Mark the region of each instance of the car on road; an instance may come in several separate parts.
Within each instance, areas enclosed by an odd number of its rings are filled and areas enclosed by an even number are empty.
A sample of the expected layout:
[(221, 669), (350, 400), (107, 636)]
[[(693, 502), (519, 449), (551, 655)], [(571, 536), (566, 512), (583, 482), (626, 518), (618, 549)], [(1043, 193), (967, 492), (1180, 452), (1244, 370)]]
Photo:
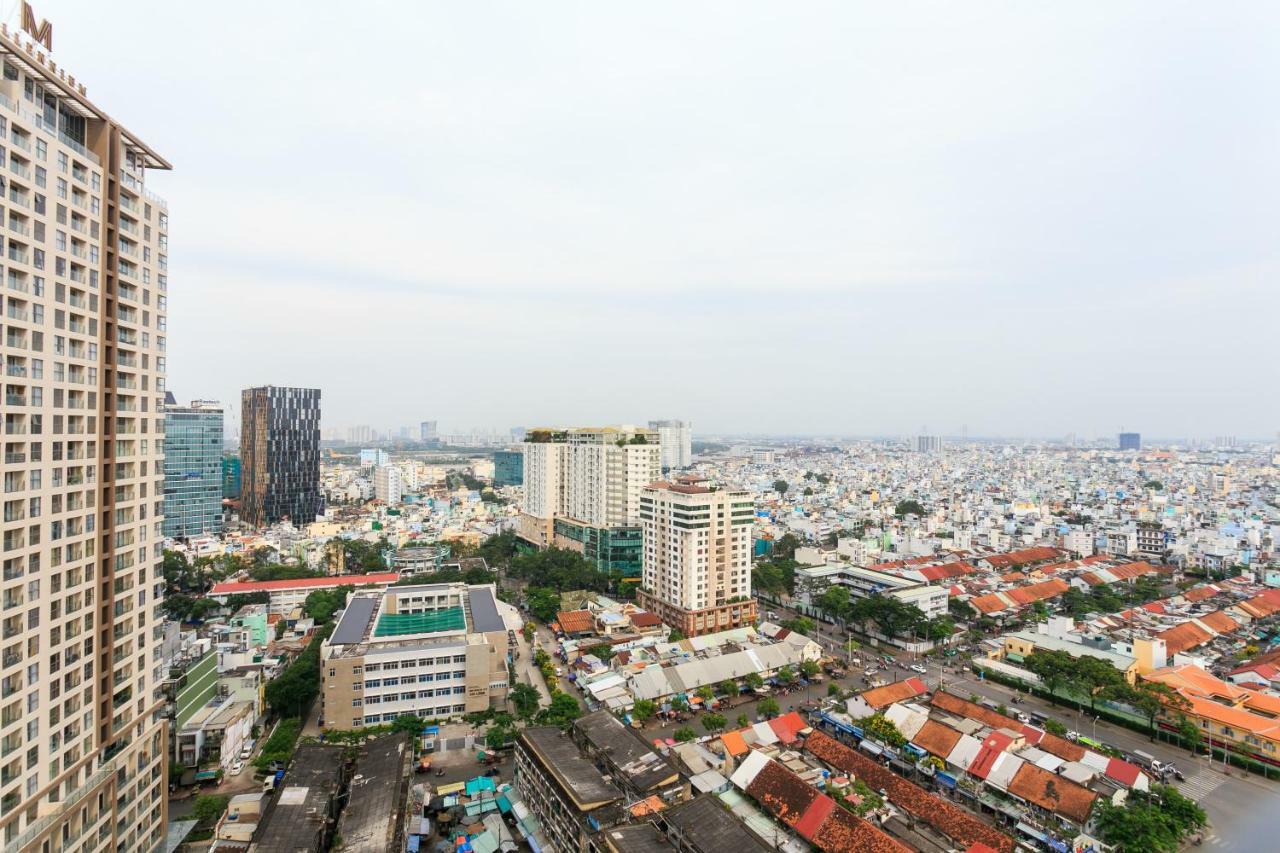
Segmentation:
[(1072, 742), (1077, 742), (1080, 737), (1079, 733), (1073, 730), (1069, 730), (1065, 735), (1066, 739)]
[(1029, 724), (1031, 721), (1031, 717), (1026, 713), (1020, 711), (1016, 713), (1016, 717), (1020, 722), (1024, 724)]
[(245, 766), (242, 760), (237, 760), (230, 766), (230, 775), (235, 776), (240, 774)]
[(918, 664), (914, 664), (910, 666), (910, 670), (922, 674), (927, 674), (927, 669), (923, 666)]

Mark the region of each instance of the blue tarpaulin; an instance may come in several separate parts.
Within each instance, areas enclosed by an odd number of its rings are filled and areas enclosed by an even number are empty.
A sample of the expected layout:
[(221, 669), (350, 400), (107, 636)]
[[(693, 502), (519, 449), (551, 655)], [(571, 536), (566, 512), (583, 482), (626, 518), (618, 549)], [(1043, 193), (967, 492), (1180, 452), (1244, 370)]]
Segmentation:
[(955, 778), (943, 772), (935, 772), (934, 779), (944, 786), (950, 788), (955, 788), (957, 783)]

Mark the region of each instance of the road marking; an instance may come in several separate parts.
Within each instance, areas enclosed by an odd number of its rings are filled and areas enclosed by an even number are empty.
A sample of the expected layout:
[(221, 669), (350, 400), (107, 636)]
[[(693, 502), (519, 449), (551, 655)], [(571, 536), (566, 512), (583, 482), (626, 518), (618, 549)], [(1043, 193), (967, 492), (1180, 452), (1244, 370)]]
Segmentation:
[(1184, 794), (1197, 801), (1202, 800), (1225, 782), (1225, 777), (1215, 773), (1206, 771), (1190, 776), (1187, 781), (1178, 785), (1179, 790)]

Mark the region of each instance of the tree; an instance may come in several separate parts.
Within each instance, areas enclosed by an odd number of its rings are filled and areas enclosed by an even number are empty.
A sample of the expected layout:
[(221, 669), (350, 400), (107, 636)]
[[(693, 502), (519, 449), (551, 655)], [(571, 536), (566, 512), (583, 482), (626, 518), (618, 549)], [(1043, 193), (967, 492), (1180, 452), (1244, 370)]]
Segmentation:
[(397, 716), (391, 725), (392, 731), (405, 733), (416, 736), (422, 732), (423, 728), (423, 721), (413, 714), (402, 714)]
[(698, 688), (696, 692), (697, 696), (703, 700), (703, 701), (708, 703), (714, 699), (714, 693), (711, 687), (707, 685), (705, 685)]
[(727, 726), (727, 721), (725, 717), (719, 714), (713, 713), (705, 713), (702, 718), (702, 725), (707, 732), (713, 734), (722, 730)]
[(560, 598), (558, 593), (555, 589), (543, 587), (531, 587), (526, 592), (526, 606), (530, 613), (543, 622), (550, 622), (554, 620), (560, 608)]
[(969, 602), (951, 596), (948, 601), (948, 609), (952, 616), (963, 621), (969, 621), (977, 617), (977, 611)]
[(785, 480), (779, 479), (774, 481), (773, 486), (774, 490), (778, 492), (780, 495), (785, 496), (785, 494), (788, 490), (789, 486)]
[(848, 588), (839, 584), (829, 586), (817, 599), (815, 603), (817, 607), (834, 620), (842, 622), (849, 612), (850, 608), (850, 594)]
[(898, 748), (904, 745), (907, 741), (906, 737), (897, 729), (896, 725), (881, 713), (876, 713), (864, 719), (861, 723), (863, 730), (871, 737), (894, 748)]
[(266, 685), (266, 700), (271, 709), (281, 716), (302, 716), (318, 694), (320, 686), (320, 646), (327, 637), (328, 631), (322, 631), (315, 634), (306, 648), (275, 678)]
[(1204, 826), (1207, 818), (1202, 808), (1170, 786), (1156, 784), (1149, 792), (1132, 790), (1122, 808), (1115, 806), (1106, 798), (1099, 799), (1096, 809), (1096, 824), (1102, 840), (1125, 851), (1157, 851), (1171, 853), (1180, 849), (1182, 841), (1189, 832)]
[(200, 795), (193, 801), (192, 816), (204, 828), (212, 828), (225, 812), (231, 797), (224, 795)]
[(1068, 730), (1064, 724), (1054, 719), (1046, 719), (1044, 723), (1044, 729), (1051, 734), (1061, 737), (1065, 736)]
[(1159, 682), (1141, 680), (1134, 686), (1124, 685), (1113, 690), (1114, 697), (1142, 712), (1147, 718), (1153, 740), (1156, 732), (1156, 718), (1167, 709), (1171, 711), (1181, 710), (1189, 707), (1189, 701), (1169, 685)]
[(777, 671), (776, 677), (779, 681), (785, 684), (789, 684), (797, 680), (797, 675), (795, 669), (789, 665), (785, 665)]
[(814, 490), (810, 487), (806, 486), (803, 491), (803, 495), (807, 497), (807, 496), (811, 496), (814, 494)]
[(762, 687), (764, 683), (763, 679), (757, 672), (751, 672), (745, 676), (744, 681), (747, 686), (753, 689), (758, 689)]
[(553, 725), (567, 728), (576, 719), (582, 715), (582, 710), (577, 700), (572, 696), (563, 692), (557, 692), (553, 694), (551, 705), (538, 713), (537, 718), (538, 725)]
[(750, 724), (750, 719), (746, 713), (740, 713), (736, 720), (736, 724), (739, 729), (748, 727)]
[(792, 632), (808, 636), (813, 633), (816, 627), (816, 623), (807, 617), (803, 616), (798, 616), (783, 623), (783, 627), (789, 628)]
[(1203, 740), (1203, 734), (1199, 726), (1193, 721), (1184, 715), (1180, 717), (1176, 727), (1179, 735), (1182, 739), (1185, 746), (1194, 754), (1198, 754), (1199, 748)]
[(330, 622), (337, 611), (344, 606), (348, 594), (354, 589), (350, 586), (343, 586), (332, 590), (316, 590), (310, 593), (305, 600), (303, 606), (304, 613), (315, 620), (316, 624), (324, 625)]
[(594, 645), (586, 649), (586, 653), (593, 655), (605, 663), (606, 663), (617, 654), (610, 643), (605, 642)]
[(687, 726), (676, 729), (673, 734), (673, 739), (682, 743), (693, 741), (697, 738), (696, 732), (690, 727)]
[(540, 701), (540, 694), (532, 685), (521, 682), (513, 686), (510, 697), (518, 717), (524, 720), (531, 719), (537, 712)]
[(738, 692), (738, 687), (736, 683), (733, 679), (726, 679), (717, 684), (717, 690), (721, 695), (730, 696), (736, 695)]
[(656, 714), (657, 708), (656, 703), (651, 700), (643, 699), (635, 701), (632, 711), (632, 716), (636, 719), (643, 723), (652, 718)]
[(758, 715), (770, 718), (777, 716), (780, 712), (780, 707), (776, 699), (772, 697), (766, 697), (758, 702), (756, 708)]
[(803, 660), (800, 665), (800, 670), (801, 674), (806, 680), (810, 680), (821, 671), (821, 667), (816, 661), (810, 660)]
[(677, 642), (686, 639), (686, 636), (680, 631), (678, 629), (672, 628), (669, 633), (668, 638), (668, 642)]
[(997, 713), (1003, 716), (1008, 716), (1008, 707), (1003, 703), (1001, 703), (997, 706), (996, 711)]
[(833, 681), (828, 685), (827, 694), (828, 696), (834, 698), (838, 698), (842, 696), (843, 692), (838, 683)]
[(787, 533), (775, 541), (772, 551), (772, 555), (775, 560), (795, 560), (795, 550), (803, 543), (793, 534)]
[(908, 515), (923, 516), (925, 511), (922, 505), (916, 499), (907, 499), (899, 501), (895, 507), (895, 515), (899, 518), (903, 518)]
[(1075, 664), (1070, 655), (1063, 651), (1038, 649), (1026, 657), (1023, 662), (1024, 667), (1039, 677), (1050, 694), (1049, 698), (1051, 703), (1055, 702), (1058, 690), (1065, 686), (1074, 678)]

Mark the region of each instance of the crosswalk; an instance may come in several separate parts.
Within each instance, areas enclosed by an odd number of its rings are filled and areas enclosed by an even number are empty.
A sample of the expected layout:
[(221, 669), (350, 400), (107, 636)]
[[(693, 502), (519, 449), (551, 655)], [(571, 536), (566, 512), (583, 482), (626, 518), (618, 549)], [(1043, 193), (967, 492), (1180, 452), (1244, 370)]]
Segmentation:
[(1186, 781), (1177, 784), (1178, 790), (1185, 796), (1197, 802), (1201, 801), (1225, 782), (1226, 777), (1219, 773), (1208, 771), (1201, 771), (1188, 777)]

